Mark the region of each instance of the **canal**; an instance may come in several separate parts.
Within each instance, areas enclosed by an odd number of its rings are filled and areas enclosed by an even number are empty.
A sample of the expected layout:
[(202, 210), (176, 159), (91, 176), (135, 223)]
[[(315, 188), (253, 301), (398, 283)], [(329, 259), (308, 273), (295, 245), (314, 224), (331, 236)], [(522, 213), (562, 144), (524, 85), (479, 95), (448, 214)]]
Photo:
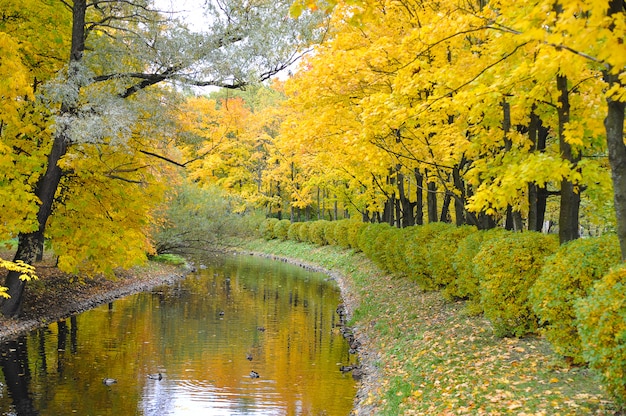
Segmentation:
[(323, 274), (308, 271), (285, 263), (249, 256), (215, 256), (198, 261), (198, 270), (179, 282), (125, 298), (39, 329), (1, 345), (0, 412), (4, 415), (349, 415), (357, 388), (351, 374), (340, 372), (340, 366), (354, 364), (356, 360), (339, 330), (336, 309), (341, 300), (336, 284)]

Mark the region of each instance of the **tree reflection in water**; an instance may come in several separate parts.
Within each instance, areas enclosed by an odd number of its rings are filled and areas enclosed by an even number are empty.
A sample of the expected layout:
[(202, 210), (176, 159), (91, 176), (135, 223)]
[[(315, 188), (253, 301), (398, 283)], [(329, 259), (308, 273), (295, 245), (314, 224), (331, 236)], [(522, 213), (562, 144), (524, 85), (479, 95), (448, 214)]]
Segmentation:
[[(335, 310), (340, 302), (337, 288), (324, 276), (282, 263), (245, 256), (216, 258), (182, 282), (150, 292), (128, 297), (34, 332), (15, 341), (3, 350), (2, 366), (8, 394), (0, 396), (0, 413), (55, 415), (62, 414), (138, 415), (247, 414), (253, 415), (314, 414), (347, 415), (351, 411), (356, 386), (350, 374), (339, 372), (340, 365), (356, 364), (354, 355), (348, 353), (349, 347), (336, 326), (340, 322)], [(106, 386), (101, 381), (108, 377), (117, 379), (117, 384)], [(162, 373), (162, 379), (151, 379), (147, 375)], [(251, 371), (259, 372), (260, 378), (250, 378)]]

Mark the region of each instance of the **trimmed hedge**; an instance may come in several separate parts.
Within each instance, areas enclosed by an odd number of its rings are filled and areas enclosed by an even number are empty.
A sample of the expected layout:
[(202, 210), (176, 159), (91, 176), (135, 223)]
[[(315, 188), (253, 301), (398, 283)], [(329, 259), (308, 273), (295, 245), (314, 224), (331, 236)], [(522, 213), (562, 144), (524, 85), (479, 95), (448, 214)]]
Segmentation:
[(554, 235), (547, 235), (536, 232), (527, 231), (522, 233), (512, 233), (500, 238), (495, 238), (483, 243), (480, 251), (474, 258), (475, 269), (480, 279), (481, 302), (486, 318), (490, 320), (497, 336), (515, 336), (519, 337), (536, 332), (538, 327), (537, 317), (532, 310), (528, 297), (528, 293), (540, 272), (546, 258), (557, 250), (559, 245), (558, 238)]
[(276, 238), (284, 241), (288, 239), (288, 232), (289, 228), (291, 225), (291, 221), (286, 219), (285, 219), (278, 221), (274, 226), (274, 235)]
[(608, 391), (622, 409), (626, 408), (626, 267), (622, 266), (606, 275), (594, 285), (590, 295), (577, 301), (575, 307), (578, 324), (578, 330), (583, 344), (583, 356), (592, 368), (598, 371)]
[(301, 229), (303, 223), (301, 222), (297, 222), (291, 224), (288, 231), (288, 239), (292, 241), (301, 242), (303, 241), (301, 240), (300, 239), (300, 227)]
[(308, 231), (309, 235), (309, 240), (313, 243), (320, 246), (327, 245), (328, 243), (325, 237), (325, 232), (327, 220), (320, 220), (309, 223), (309, 227)]
[(374, 256), (377, 256), (379, 251), (375, 246), (376, 239), (382, 231), (390, 229), (392, 227), (388, 224), (384, 223), (368, 223), (363, 228), (359, 234), (357, 238), (357, 243), (360, 250), (370, 259), (374, 260)]
[(432, 243), (437, 237), (440, 234), (454, 225), (440, 222), (434, 222), (422, 226), (408, 227), (406, 237), (407, 241), (404, 247), (404, 253), (406, 265), (406, 275), (417, 283), (422, 290), (428, 291), (440, 288), (433, 278), (432, 271), (430, 267), (430, 252)]
[(480, 250), (483, 242), (495, 238), (500, 238), (509, 232), (502, 228), (495, 228), (489, 230), (472, 233), (468, 235), (458, 243), (457, 249), (452, 256), (451, 263), (456, 273), (454, 288), (456, 297), (467, 300), (466, 311), (471, 314), (479, 314), (483, 312), (480, 302), (480, 284), (479, 277), (475, 270), (474, 263), (474, 258)]
[(276, 218), (267, 218), (262, 221), (259, 227), (259, 233), (261, 237), (267, 240), (271, 240), (275, 238), (274, 229), (275, 225), (280, 221)]
[(298, 229), (298, 241), (303, 242), (311, 242), (309, 238), (309, 228), (311, 223), (309, 222), (302, 222), (299, 228)]
[(347, 243), (349, 247), (358, 251), (359, 249), (358, 241), (359, 235), (363, 229), (367, 225), (364, 222), (355, 220), (350, 220), (347, 226)]
[(557, 353), (572, 360), (575, 364), (581, 364), (585, 362), (582, 353), (582, 346), (578, 333), (574, 303), (579, 299), (588, 295), (594, 283), (601, 279), (614, 266), (620, 263), (621, 257), (619, 242), (615, 235), (608, 234), (597, 238), (577, 239), (561, 246), (555, 254), (547, 259), (536, 282), (531, 289), (529, 297), (533, 310), (540, 319), (540, 323), (545, 325), (543, 331)]
[(428, 254), (428, 264), (432, 279), (436, 287), (442, 289), (442, 293), (445, 298), (449, 300), (454, 300), (462, 298), (456, 286), (457, 273), (451, 263), (451, 255), (457, 251), (459, 242), (469, 235), (476, 233), (477, 228), (469, 225), (459, 226), (452, 224), (448, 224), (449, 226), (441, 229), (438, 233), (434, 234), (428, 245), (427, 256)]
[(344, 248), (350, 248), (348, 232), (350, 224), (353, 220), (347, 219), (343, 219), (335, 222), (334, 233), (334, 239), (337, 245)]

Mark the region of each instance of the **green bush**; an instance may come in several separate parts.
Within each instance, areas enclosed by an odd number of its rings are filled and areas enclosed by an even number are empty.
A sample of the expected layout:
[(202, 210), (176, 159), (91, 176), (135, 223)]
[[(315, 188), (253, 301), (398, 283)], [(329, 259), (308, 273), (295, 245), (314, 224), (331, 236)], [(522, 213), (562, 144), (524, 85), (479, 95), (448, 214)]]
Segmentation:
[(594, 283), (600, 279), (614, 266), (620, 263), (621, 256), (619, 242), (615, 235), (605, 235), (597, 238), (577, 239), (561, 246), (557, 252), (546, 261), (537, 280), (531, 289), (529, 297), (533, 310), (545, 326), (543, 330), (547, 339), (551, 342), (556, 353), (569, 358), (576, 364), (584, 363), (580, 338), (578, 334), (574, 302), (580, 298), (587, 296)]
[(406, 237), (411, 229), (410, 227), (402, 229), (391, 227), (388, 231), (384, 231), (380, 234), (386, 238), (386, 241), (383, 240), (383, 250), (384, 254), (382, 259), (384, 264), (385, 270), (402, 276), (406, 275), (407, 265), (405, 256), (406, 242)]
[(578, 330), (583, 344), (583, 356), (592, 368), (598, 371), (608, 391), (622, 408), (626, 408), (626, 268), (622, 265), (606, 275), (594, 285), (589, 296), (578, 300), (575, 304), (575, 308), (578, 324)]
[(337, 242), (335, 238), (335, 227), (337, 222), (335, 221), (327, 221), (324, 225), (324, 237), (328, 245), (337, 245)]
[(288, 231), (288, 239), (292, 241), (299, 242), (303, 240), (300, 240), (300, 229), (304, 223), (300, 222), (296, 222), (291, 224)]
[(325, 232), (327, 220), (320, 220), (309, 223), (309, 227), (308, 231), (309, 235), (309, 240), (314, 244), (322, 246), (328, 244), (328, 243), (325, 237)]
[(441, 222), (433, 222), (425, 225), (412, 227), (407, 227), (406, 242), (404, 252), (407, 270), (406, 271), (407, 276), (412, 279), (419, 285), (421, 289), (426, 291), (439, 289), (434, 279), (430, 267), (430, 245), (436, 236), (454, 225)]
[(482, 243), (491, 239), (502, 237), (507, 231), (502, 228), (496, 228), (472, 233), (468, 235), (458, 243), (457, 249), (451, 259), (451, 263), (456, 273), (455, 283), (456, 297), (468, 300), (466, 306), (466, 310), (472, 314), (477, 314), (482, 313), (482, 308), (480, 305), (480, 285), (479, 278), (475, 271), (474, 258), (481, 248)]
[(284, 219), (275, 223), (274, 228), (274, 236), (278, 239), (283, 240), (283, 241), (288, 239), (288, 231), (291, 224), (291, 220)]
[(383, 270), (386, 272), (391, 272), (391, 270), (388, 266), (388, 262), (390, 262), (393, 255), (393, 247), (391, 247), (390, 243), (397, 229), (385, 223), (386, 227), (378, 227), (377, 233), (373, 237), (370, 249), (372, 254), (368, 257)]
[(311, 242), (309, 238), (309, 225), (312, 223), (306, 222), (302, 222), (299, 228), (298, 229), (298, 241), (303, 242)]
[(347, 242), (349, 247), (358, 251), (359, 250), (358, 243), (358, 238), (361, 230), (365, 227), (366, 223), (356, 220), (350, 220), (347, 226)]
[(456, 252), (459, 242), (469, 235), (477, 232), (477, 227), (467, 225), (461, 226), (457, 226), (453, 224), (448, 224), (448, 226), (442, 228), (436, 232), (428, 243), (427, 256), (428, 266), (433, 282), (437, 288), (442, 289), (442, 293), (445, 298), (449, 300), (453, 300), (461, 298), (456, 286), (456, 279), (457, 275), (451, 261), (451, 256)]
[(386, 223), (366, 223), (361, 230), (357, 237), (357, 241), (358, 249), (362, 251), (368, 258), (377, 263), (375, 257), (379, 255), (378, 247), (375, 247), (376, 238), (382, 231), (390, 229), (390, 225)]
[(486, 318), (490, 320), (497, 336), (523, 336), (537, 331), (537, 318), (533, 312), (528, 299), (528, 292), (539, 274), (546, 258), (558, 249), (558, 240), (556, 236), (531, 231), (520, 233), (508, 234), (501, 238), (495, 238), (483, 243), (480, 251), (475, 257), (475, 268), (480, 280), (481, 303), (483, 307)]
[(352, 220), (348, 219), (343, 219), (336, 222), (334, 230), (334, 239), (337, 245), (344, 248), (350, 248), (348, 233), (349, 227)]
[[(239, 211), (243, 204), (239, 197), (227, 194), (223, 189), (213, 186), (206, 188), (202, 188), (197, 184), (185, 183), (180, 186), (172, 187), (168, 192), (168, 202), (155, 210), (154, 215), (156, 220), (152, 222), (149, 230), (157, 254), (171, 253), (185, 256), (204, 251), (211, 246), (218, 247), (232, 237), (248, 237), (252, 235), (260, 238), (259, 227), (265, 220), (265, 215), (258, 211), (250, 211), (242, 215)], [(46, 245), (52, 240), (46, 239)]]
[(260, 225), (259, 229), (259, 233), (261, 237), (267, 240), (271, 240), (275, 238), (274, 229), (275, 225), (280, 221), (276, 218), (266, 218)]

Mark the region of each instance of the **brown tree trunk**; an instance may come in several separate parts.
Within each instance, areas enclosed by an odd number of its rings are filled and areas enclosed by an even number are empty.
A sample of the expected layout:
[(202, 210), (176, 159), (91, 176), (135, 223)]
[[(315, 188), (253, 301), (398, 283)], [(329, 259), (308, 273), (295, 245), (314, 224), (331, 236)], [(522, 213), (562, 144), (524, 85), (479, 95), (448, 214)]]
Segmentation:
[[(437, 187), (435, 181), (427, 181), (427, 207), (428, 221), (429, 223), (438, 221), (437, 194)], [(426, 175), (428, 176), (428, 171), (426, 171)]]
[[(545, 186), (539, 186), (533, 183), (529, 183), (529, 203), (528, 226), (528, 230), (535, 231), (542, 231), (547, 203), (548, 192)], [(531, 113), (528, 136), (533, 144), (533, 152), (544, 152), (545, 150), (548, 133), (548, 129), (543, 125), (539, 116), (533, 110)]]
[(404, 185), (405, 181), (404, 175), (398, 172), (398, 177), (397, 182), (399, 201), (400, 212), (399, 213), (400, 222), (399, 226), (403, 228), (408, 226), (413, 225), (413, 220), (412, 205), (409, 199), (406, 194), (405, 187)]
[[(622, 260), (626, 262), (626, 147), (624, 143), (624, 122), (626, 107), (625, 101), (617, 101), (610, 97), (607, 97), (607, 105), (608, 103), (607, 115), (604, 121), (612, 179), (614, 191), (614, 203), (616, 218), (617, 232), (620, 244)], [(611, 73), (610, 68), (604, 74), (604, 79), (610, 89), (613, 85), (621, 85), (622, 89), (626, 87), (620, 81), (618, 74)], [(609, 0), (608, 16), (624, 11), (625, 8), (622, 0)]]
[[(564, 179), (561, 183), (560, 194), (561, 192), (561, 200), (559, 216), (559, 239), (561, 244), (579, 238), (579, 219), (580, 193), (576, 186), (569, 179)], [(559, 125), (558, 131), (561, 157), (565, 160), (570, 161), (574, 168), (580, 159), (580, 156), (575, 156), (572, 148), (570, 144), (566, 142), (564, 135), (565, 125), (569, 122), (570, 116), (569, 89), (567, 85), (568, 81), (567, 77), (562, 75), (557, 75), (557, 88), (560, 92), (559, 101), (559, 106), (557, 109)]]
[(423, 225), (423, 181), (424, 177), (419, 171), (419, 169), (415, 168), (414, 172), (416, 180), (416, 200), (415, 215), (415, 219), (414, 223), (417, 225)]
[[(20, 233), (18, 241), (18, 246), (14, 260), (20, 260), (31, 265), (43, 251), (44, 235), (47, 221), (52, 213), (54, 199), (63, 173), (57, 163), (67, 153), (69, 140), (66, 129), (61, 128), (55, 132), (52, 147), (48, 156), (45, 174), (39, 179), (34, 192), (41, 202), (37, 215), (38, 230), (28, 233)], [(83, 56), (85, 45), (85, 24), (86, 0), (75, 0), (73, 6), (72, 39), (68, 74), (70, 78), (77, 71)], [(20, 273), (8, 272), (5, 282), (10, 297), (2, 302), (0, 310), (4, 316), (15, 316), (20, 314), (26, 282), (20, 279)], [(60, 114), (72, 114), (74, 110), (73, 105), (64, 102), (61, 106)], [(76, 88), (81, 89), (78, 84)]]
[(451, 222), (450, 213), (450, 206), (452, 198), (451, 192), (447, 191), (446, 190), (444, 197), (444, 199), (442, 205), (442, 209), (439, 221), (442, 222), (449, 223)]
[(465, 188), (465, 184), (461, 176), (460, 171), (461, 167), (464, 162), (462, 161), (459, 165), (454, 167), (452, 174), (455, 188), (460, 194), (454, 196), (455, 215), (455, 222), (458, 227), (467, 223), (467, 219), (465, 213), (466, 193)]

